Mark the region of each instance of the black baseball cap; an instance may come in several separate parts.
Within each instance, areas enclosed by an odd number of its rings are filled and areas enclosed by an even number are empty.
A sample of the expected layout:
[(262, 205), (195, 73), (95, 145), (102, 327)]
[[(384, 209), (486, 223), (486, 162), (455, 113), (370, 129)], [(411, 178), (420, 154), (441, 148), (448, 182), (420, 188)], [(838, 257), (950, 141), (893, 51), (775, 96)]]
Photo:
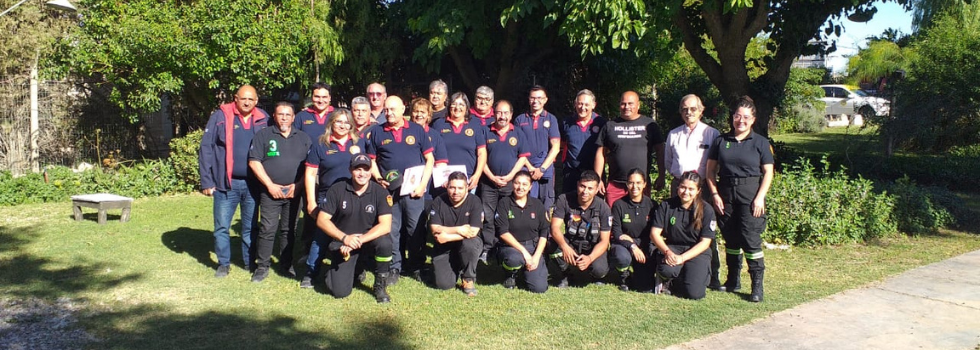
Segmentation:
[(359, 166), (365, 166), (371, 169), (372, 163), (370, 157), (363, 153), (359, 153), (352, 157), (350, 164), (350, 169), (354, 169)]

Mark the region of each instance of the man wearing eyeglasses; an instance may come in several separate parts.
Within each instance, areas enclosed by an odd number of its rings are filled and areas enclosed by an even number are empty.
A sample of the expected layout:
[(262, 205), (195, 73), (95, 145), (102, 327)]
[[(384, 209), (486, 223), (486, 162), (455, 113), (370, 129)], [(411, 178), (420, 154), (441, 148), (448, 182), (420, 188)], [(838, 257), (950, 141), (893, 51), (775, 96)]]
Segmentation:
[(226, 277), (229, 273), (231, 261), (231, 253), (229, 229), (237, 207), (241, 207), (241, 220), (242, 254), (245, 267), (250, 270), (253, 266), (250, 253), (252, 240), (251, 233), (255, 220), (257, 209), (255, 192), (262, 187), (248, 168), (248, 152), (254, 135), (267, 126), (269, 117), (267, 113), (256, 106), (258, 99), (256, 89), (248, 84), (239, 88), (232, 103), (223, 104), (210, 117), (202, 138), (199, 154), (199, 173), (201, 177), (202, 194), (214, 197), (213, 204), (215, 250), (218, 261), (215, 277), (220, 278)]
[[(704, 106), (700, 98), (692, 93), (681, 98), (679, 113), (685, 124), (670, 131), (667, 137), (664, 161), (666, 169), (673, 177), (671, 184), (671, 196), (676, 196), (680, 175), (689, 171), (695, 171), (702, 176), (706, 176), (707, 155), (711, 144), (721, 134), (718, 130), (702, 122), (701, 118), (704, 110)], [(710, 246), (712, 252), (710, 280), (708, 288), (718, 291), (721, 287), (718, 270), (721, 266), (716, 243), (713, 239)], [(710, 204), (710, 191), (701, 191)]]
[(379, 124), (386, 124), (386, 117), (385, 102), (387, 98), (387, 95), (385, 86), (376, 82), (368, 85), (366, 93), (370, 103), (370, 111), (372, 122)]
[(494, 91), (487, 86), (480, 86), (476, 91), (474, 95), (474, 106), (470, 110), (470, 114), (475, 117), (480, 121), (482, 125), (488, 128), (495, 123), (495, 114), (493, 106), (494, 102)]
[(533, 179), (530, 196), (541, 200), (547, 210), (551, 210), (555, 203), (554, 170), (553, 166), (560, 148), (560, 137), (558, 120), (555, 116), (543, 109), (548, 101), (546, 90), (541, 86), (533, 86), (529, 93), (529, 101), (530, 111), (520, 115), (514, 120), (514, 124), (526, 135), (530, 154), (528, 158), (528, 167)]

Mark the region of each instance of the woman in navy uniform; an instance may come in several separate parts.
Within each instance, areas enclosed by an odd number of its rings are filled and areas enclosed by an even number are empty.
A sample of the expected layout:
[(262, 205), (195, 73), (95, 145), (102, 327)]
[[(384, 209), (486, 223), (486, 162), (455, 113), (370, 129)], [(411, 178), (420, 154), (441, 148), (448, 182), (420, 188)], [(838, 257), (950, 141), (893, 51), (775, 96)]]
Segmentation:
[(752, 283), (751, 302), (763, 302), (763, 282), (765, 266), (761, 235), (766, 226), (765, 198), (773, 181), (774, 163), (771, 146), (768, 139), (752, 131), (756, 110), (751, 98), (744, 96), (737, 103), (732, 119), (732, 130), (718, 137), (713, 143), (709, 151), (707, 165), (707, 185), (712, 197), (712, 203), (718, 216), (722, 234), (725, 240), (728, 274), (724, 290), (734, 292), (740, 289), (741, 254), (744, 253)]
[(536, 293), (544, 293), (548, 287), (548, 272), (543, 259), (543, 254), (546, 247), (550, 226), (550, 222), (546, 216), (547, 212), (539, 199), (528, 197), (531, 186), (531, 174), (525, 170), (521, 170), (513, 178), (513, 195), (501, 198), (496, 207), (495, 222), (495, 230), (500, 242), (498, 250), (499, 259), (503, 267), (507, 272), (507, 277), (504, 282), (504, 287), (508, 289), (516, 288), (516, 279), (519, 272), (524, 270), (524, 280), (529, 290)]
[[(652, 259), (648, 259), (651, 249), (649, 220), (655, 208), (655, 204), (649, 197), (644, 195), (644, 191), (647, 185), (648, 176), (637, 167), (628, 172), (627, 185), (627, 196), (616, 201), (612, 207), (613, 222), (611, 234), (610, 257), (611, 263), (619, 273), (619, 290), (628, 291), (630, 287), (629, 280), (632, 279), (633, 288), (640, 291), (651, 291), (653, 271), (656, 264)], [(629, 272), (632, 266), (633, 272)]]
[(701, 198), (701, 176), (692, 170), (681, 174), (676, 196), (661, 203), (656, 209), (651, 220), (651, 238), (657, 250), (655, 261), (659, 262), (656, 273), (654, 293), (661, 293), (664, 284), (668, 285), (667, 289), (679, 296), (697, 300), (704, 297), (710, 276), (711, 253), (708, 249), (715, 236), (715, 214)]

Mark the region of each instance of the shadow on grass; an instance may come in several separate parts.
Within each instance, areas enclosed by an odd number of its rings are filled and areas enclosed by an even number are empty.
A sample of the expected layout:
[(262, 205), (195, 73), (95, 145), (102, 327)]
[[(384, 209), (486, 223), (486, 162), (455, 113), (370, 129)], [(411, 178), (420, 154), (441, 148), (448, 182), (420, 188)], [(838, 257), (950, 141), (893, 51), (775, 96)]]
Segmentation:
[(301, 321), (288, 315), (250, 315), (213, 311), (192, 315), (174, 314), (165, 308), (143, 306), (123, 311), (99, 313), (84, 321), (100, 340), (104, 348), (177, 349), (194, 348), (205, 349), (413, 349), (411, 345), (404, 342), (405, 337), (397, 322), (389, 318), (356, 321), (338, 320), (331, 329), (314, 331), (302, 329)]
[[(217, 262), (210, 257), (215, 245), (213, 231), (185, 227), (181, 227), (172, 231), (166, 232), (160, 237), (163, 244), (174, 252), (180, 254), (186, 254), (192, 257), (202, 265), (213, 268), (217, 268)], [(231, 255), (231, 263), (239, 267), (244, 268), (244, 264), (241, 256), (241, 236), (232, 235), (230, 239)], [(253, 233), (257, 234), (257, 227), (253, 227)], [(254, 250), (251, 255), (255, 256)], [(236, 220), (239, 224), (241, 220)]]
[(71, 267), (60, 267), (70, 263), (33, 255), (26, 247), (41, 234), (31, 227), (14, 227), (0, 226), (0, 283), (0, 288), (6, 296), (24, 298), (28, 297), (46, 299), (52, 299), (79, 292), (108, 290), (124, 283), (135, 281), (141, 278), (141, 274), (116, 275), (111, 273), (114, 265), (77, 259), (70, 262)]

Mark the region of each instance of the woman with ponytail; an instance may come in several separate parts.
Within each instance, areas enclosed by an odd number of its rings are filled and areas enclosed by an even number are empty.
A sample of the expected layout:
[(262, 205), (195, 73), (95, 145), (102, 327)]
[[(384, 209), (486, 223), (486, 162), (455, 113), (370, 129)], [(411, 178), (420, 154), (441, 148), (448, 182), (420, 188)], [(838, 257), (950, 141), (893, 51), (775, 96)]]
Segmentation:
[(714, 212), (701, 198), (702, 178), (694, 170), (681, 174), (676, 196), (664, 201), (657, 207), (651, 220), (651, 239), (657, 249), (655, 259), (660, 264), (656, 267), (654, 292), (658, 293), (666, 291), (679, 296), (696, 300), (703, 298), (709, 281), (711, 254), (708, 249), (715, 236), (716, 223)]

